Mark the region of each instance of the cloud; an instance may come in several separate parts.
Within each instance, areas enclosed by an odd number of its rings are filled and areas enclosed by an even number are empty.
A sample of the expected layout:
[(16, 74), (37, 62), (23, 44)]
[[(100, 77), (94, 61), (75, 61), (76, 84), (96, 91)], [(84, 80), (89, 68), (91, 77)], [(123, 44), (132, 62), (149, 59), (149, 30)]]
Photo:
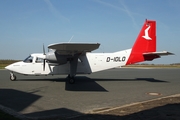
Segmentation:
[(120, 0), (121, 5), (124, 7), (124, 10), (131, 19), (133, 23), (133, 24), (137, 29), (138, 27), (138, 26), (133, 15), (133, 14), (124, 3), (122, 0)]
[(132, 20), (133, 24), (137, 29), (138, 27), (138, 26), (133, 15), (134, 13), (131, 12), (122, 0), (119, 1), (122, 6), (123, 7), (116, 6), (112, 4), (99, 0), (95, 0), (95, 2), (99, 3), (108, 7), (112, 7), (111, 8), (125, 12), (130, 18)]
[(95, 2), (99, 3), (106, 6), (110, 7), (117, 10), (120, 10), (125, 11), (121, 8), (106, 2), (99, 0), (95, 0)]
[(44, 1), (48, 6), (48, 8), (54, 16), (62, 20), (65, 20), (69, 22), (70, 20), (59, 12), (51, 2), (50, 0), (44, 0)]

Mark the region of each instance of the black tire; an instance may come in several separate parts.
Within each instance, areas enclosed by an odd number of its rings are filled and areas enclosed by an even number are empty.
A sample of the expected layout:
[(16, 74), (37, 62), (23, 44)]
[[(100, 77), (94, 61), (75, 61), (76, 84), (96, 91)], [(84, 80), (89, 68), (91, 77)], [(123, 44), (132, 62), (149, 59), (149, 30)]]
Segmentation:
[(15, 75), (11, 75), (10, 78), (11, 81), (15, 81), (16, 80), (16, 76)]
[(74, 84), (75, 83), (75, 79), (73, 78), (69, 78), (69, 82), (70, 84)]

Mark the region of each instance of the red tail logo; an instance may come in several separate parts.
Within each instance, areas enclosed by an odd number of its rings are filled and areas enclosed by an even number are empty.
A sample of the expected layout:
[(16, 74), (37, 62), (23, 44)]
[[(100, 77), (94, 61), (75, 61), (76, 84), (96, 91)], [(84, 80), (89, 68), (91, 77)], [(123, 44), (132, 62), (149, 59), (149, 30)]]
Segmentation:
[(145, 30), (145, 35), (143, 36), (142, 37), (148, 40), (152, 40), (153, 39), (149, 37), (149, 33), (148, 32), (150, 28), (150, 26), (148, 26)]

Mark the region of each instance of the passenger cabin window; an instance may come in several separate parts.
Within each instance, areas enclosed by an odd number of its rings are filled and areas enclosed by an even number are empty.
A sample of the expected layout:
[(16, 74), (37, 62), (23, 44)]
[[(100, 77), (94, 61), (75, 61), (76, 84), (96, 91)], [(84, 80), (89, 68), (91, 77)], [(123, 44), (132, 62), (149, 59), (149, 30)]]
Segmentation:
[(38, 58), (37, 56), (36, 61), (36, 63), (42, 63), (43, 61), (43, 59), (42, 58)]
[(33, 59), (33, 57), (32, 56), (28, 56), (23, 62), (30, 63), (32, 63)]

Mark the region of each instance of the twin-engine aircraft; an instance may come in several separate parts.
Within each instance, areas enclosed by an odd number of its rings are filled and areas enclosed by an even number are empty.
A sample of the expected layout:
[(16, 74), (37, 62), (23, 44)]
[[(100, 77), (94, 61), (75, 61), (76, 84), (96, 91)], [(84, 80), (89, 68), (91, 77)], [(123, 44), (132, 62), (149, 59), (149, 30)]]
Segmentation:
[(165, 51), (160, 52), (156, 52), (156, 21), (150, 20), (146, 20), (133, 46), (131, 49), (127, 49), (122, 51), (118, 51), (113, 53), (90, 53), (92, 51), (99, 48), (100, 44), (98, 43), (64, 43), (52, 44), (47, 47), (53, 50), (47, 53), (46, 54), (43, 46), (43, 53), (39, 54), (32, 54), (23, 61), (14, 63), (4, 68), (8, 69), (10, 72), (10, 79), (13, 81), (17, 79), (13, 72), (22, 74), (27, 75), (60, 75), (67, 74), (68, 76), (69, 83), (73, 84), (75, 81), (74, 77), (78, 74), (91, 74), (91, 73), (109, 69), (136, 63), (146, 61), (151, 61), (162, 56), (167, 55), (172, 55), (172, 53)]

